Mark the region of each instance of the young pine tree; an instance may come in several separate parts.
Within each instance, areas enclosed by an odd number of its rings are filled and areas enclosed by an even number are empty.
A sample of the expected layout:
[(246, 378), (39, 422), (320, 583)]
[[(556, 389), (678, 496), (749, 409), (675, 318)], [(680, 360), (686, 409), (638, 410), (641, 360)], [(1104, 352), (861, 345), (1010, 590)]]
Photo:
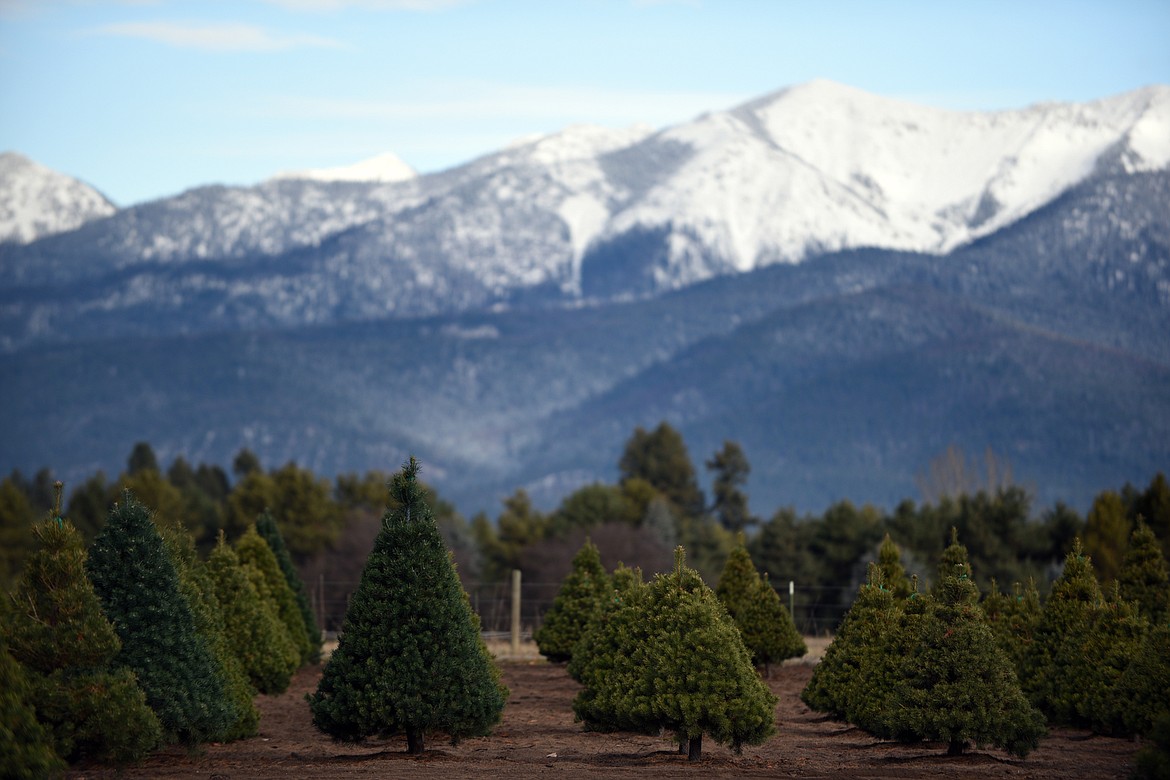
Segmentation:
[(235, 551), (226, 541), (221, 531), (207, 562), (210, 590), (217, 610), (222, 617), (225, 637), (232, 653), (240, 662), (251, 684), (262, 694), (284, 693), (301, 658), (276, 614), (265, 604)]
[(111, 509), (105, 526), (94, 542), (87, 566), (96, 593), (122, 644), (114, 663), (134, 672), (167, 737), (188, 744), (203, 742), (227, 731), (233, 719), (233, 707), (227, 696), (225, 682), (205, 638), (196, 630), (193, 610), (181, 591), (178, 575), (147, 509), (126, 492), (122, 500)]
[(208, 736), (213, 741), (230, 741), (257, 735), (259, 722), (259, 713), (254, 703), (256, 691), (227, 637), (223, 613), (214, 595), (214, 584), (207, 565), (198, 559), (193, 536), (178, 523), (157, 526), (172, 562), (179, 576), (181, 590), (191, 606), (197, 631), (206, 640), (225, 681), (225, 691), (232, 706), (232, 717), (225, 731), (220, 734)]
[(775, 733), (774, 710), (776, 699), (756, 674), (738, 630), (712, 590), (704, 584), (697, 572), (685, 566), (682, 547), (677, 549), (675, 571), (655, 578), (630, 608), (619, 610), (620, 619), (610, 623), (623, 633), (615, 638), (609, 674), (594, 676), (587, 710), (574, 701), (575, 712), (590, 726), (650, 731), (654, 726), (675, 733), (680, 742), (687, 742), (689, 759), (700, 760), (704, 734), (739, 751), (744, 744), (760, 744)]
[(480, 636), (479, 622), (464, 592), (418, 480), (419, 465), (413, 456), (390, 484), (396, 507), (387, 513), (345, 618), (339, 644), (325, 667), (316, 693), (308, 697), (315, 726), (339, 740), (359, 740), (367, 736), (406, 733), (410, 754), (423, 753), (425, 734), (442, 731), (453, 739), (487, 734), (500, 718), (508, 690), (500, 683), (500, 674)]
[(880, 546), (879, 551), (877, 565), (882, 570), (885, 587), (892, 592), (896, 599), (904, 599), (909, 597), (912, 590), (910, 580), (901, 562), (901, 552), (898, 546), (893, 541), (889, 534), (886, 534)]
[(946, 576), (936, 585), (934, 601), (928, 610), (917, 645), (902, 660), (902, 683), (894, 697), (888, 716), (893, 736), (902, 741), (940, 741), (948, 744), (948, 755), (959, 755), (973, 742), (976, 746), (993, 745), (1021, 757), (1036, 747), (1045, 730), (1043, 716), (1030, 705), (1020, 688), (1010, 661), (998, 646), (978, 607), (978, 591), (958, 564), (957, 575)]
[(1000, 593), (996, 581), (992, 578), (990, 590), (981, 603), (987, 621), (1001, 648), (1009, 658), (1018, 676), (1022, 676), (1024, 659), (1033, 640), (1034, 632), (1039, 624), (1042, 612), (1040, 598), (1034, 580), (1030, 580), (1027, 588), (1022, 587), (1020, 583), (1015, 583), (1012, 594)]
[(249, 573), (261, 598), (277, 616), (284, 628), (289, 640), (297, 651), (298, 666), (309, 661), (313, 653), (313, 647), (295, 596), (282, 571), (275, 555), (253, 525), (236, 541), (235, 548), (242, 564)]
[(555, 662), (566, 662), (572, 658), (573, 648), (584, 632), (588, 623), (600, 606), (605, 596), (611, 589), (610, 579), (602, 566), (598, 548), (588, 539), (573, 558), (571, 570), (564, 580), (552, 606), (545, 615), (541, 627), (532, 635), (542, 655)]
[(1084, 657), (1085, 644), (1095, 627), (1096, 615), (1104, 601), (1092, 564), (1077, 539), (1066, 558), (1062, 574), (1055, 583), (1045, 604), (1031, 644), (1025, 654), (1021, 682), (1030, 699), (1045, 715), (1051, 724), (1088, 726), (1089, 722), (1081, 713), (1087, 712), (1089, 693), (1096, 676), (1094, 666), (1097, 660)]
[(12, 780), (37, 780), (62, 773), (66, 765), (55, 751), (51, 734), (37, 721), (32, 687), (23, 668), (10, 653), (6, 644), (7, 620), (0, 614), (0, 627), (6, 630), (0, 633), (0, 777)]
[(1129, 546), (1123, 558), (1118, 578), (1122, 598), (1136, 602), (1140, 613), (1153, 624), (1165, 623), (1170, 617), (1170, 572), (1157, 539), (1151, 529), (1141, 520), (1131, 536)]
[(852, 605), (843, 618), (834, 638), (801, 694), (802, 701), (812, 709), (844, 720), (856, 712), (861, 697), (857, 690), (870, 676), (869, 666), (876, 648), (881, 648), (897, 627), (901, 614), (901, 605), (885, 587), (882, 572), (875, 564), (870, 564), (866, 583), (862, 584)]
[(266, 511), (257, 519), (256, 526), (258, 532), (265, 540), (275, 556), (287, 583), (292, 590), (308, 636), (310, 652), (306, 662), (314, 664), (319, 663), (321, 659), (322, 635), (313, 612), (303, 582), (297, 572), (278, 526), (270, 513)]
[(1120, 682), (1132, 659), (1138, 654), (1143, 639), (1148, 630), (1148, 621), (1140, 615), (1136, 603), (1122, 598), (1117, 580), (1114, 580), (1103, 602), (1093, 610), (1091, 631), (1083, 638), (1082, 654), (1086, 662), (1079, 670), (1085, 687), (1083, 708), (1077, 712), (1097, 733), (1120, 735), (1126, 733), (1125, 717), (1132, 703), (1121, 696)]
[(616, 619), (618, 610), (629, 606), (633, 600), (637, 599), (645, 586), (640, 569), (631, 569), (620, 563), (610, 579), (610, 586), (599, 605), (598, 610), (594, 612), (573, 649), (566, 671), (572, 679), (588, 687), (597, 676), (608, 673), (607, 659), (614, 648), (611, 643), (617, 638), (618, 632), (611, 630), (608, 624)]
[(743, 542), (741, 533), (737, 545), (729, 554), (716, 589), (717, 595), (740, 631), (745, 645), (751, 654), (754, 665), (764, 666), (767, 676), (769, 664), (804, 655), (807, 648), (790, 615), (767, 578), (760, 577)]
[(1138, 777), (1170, 777), (1170, 626), (1164, 623), (1151, 628), (1118, 684), (1118, 698), (1126, 703), (1124, 718), (1128, 732), (1143, 736), (1144, 745), (1137, 758)]
[(49, 729), (58, 754), (70, 761), (86, 757), (118, 764), (138, 760), (157, 747), (161, 740), (160, 725), (131, 670), (112, 666), (122, 644), (103, 610), (86, 572), (86, 553), (80, 535), (69, 521), (52, 517), (37, 525), (32, 532), (40, 545), (30, 558), (13, 594), (14, 605), (8, 632), (9, 650), (26, 669), (38, 718)]

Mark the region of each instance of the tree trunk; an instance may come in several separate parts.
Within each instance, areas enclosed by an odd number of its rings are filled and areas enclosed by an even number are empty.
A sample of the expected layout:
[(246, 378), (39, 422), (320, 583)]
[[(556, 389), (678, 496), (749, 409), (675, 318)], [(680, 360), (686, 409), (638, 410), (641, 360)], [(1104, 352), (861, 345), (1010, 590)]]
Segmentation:
[(702, 734), (698, 735), (689, 739), (688, 761), (697, 761), (701, 759), (702, 739)]
[(962, 755), (966, 746), (965, 741), (952, 741), (949, 743), (947, 755), (950, 756), (957, 756)]
[(421, 755), (424, 751), (424, 732), (420, 729), (407, 729), (408, 753), (412, 755)]

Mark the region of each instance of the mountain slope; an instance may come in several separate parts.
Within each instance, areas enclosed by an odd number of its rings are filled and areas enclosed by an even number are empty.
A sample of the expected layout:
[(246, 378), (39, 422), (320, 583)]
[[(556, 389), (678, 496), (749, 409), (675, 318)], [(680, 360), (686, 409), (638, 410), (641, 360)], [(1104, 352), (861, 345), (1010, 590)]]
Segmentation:
[(176, 333), (446, 314), (528, 303), (572, 303), (653, 295), (717, 277), (861, 246), (943, 254), (1009, 225), (1092, 177), (1166, 170), (1170, 152), (1170, 87), (1153, 87), (1087, 104), (1046, 104), (995, 113), (957, 113), (910, 105), (827, 82), (813, 82), (658, 132), (579, 127), (515, 145), (451, 170), (386, 184), (275, 180), (250, 188), (207, 187), (122, 211), (107, 219), (24, 246), (0, 246), (0, 273), (10, 284), (0, 338), (8, 350), (35, 343), (134, 332), (143, 316)]
[(0, 244), (7, 242), (28, 243), (44, 236), (72, 230), (90, 221), (108, 216), (116, 211), (116, 207), (96, 190), (77, 180), (42, 166), (17, 153), (5, 152), (0, 154)]
[(1035, 483), (1044, 502), (1061, 498), (1083, 507), (1094, 492), (1127, 480), (1144, 480), (1170, 461), (1170, 306), (1170, 240), (1164, 218), (1170, 173), (1096, 177), (1011, 227), (944, 257), (873, 250), (850, 251), (715, 279), (647, 300), (270, 330), (84, 341), (0, 354), (0, 468), (50, 465), (72, 482), (100, 467), (115, 472), (136, 440), (150, 440), (164, 463), (175, 456), (225, 463), (244, 445), (272, 466), (293, 459), (324, 473), (392, 467), (411, 452), (423, 459), (435, 484), (465, 512), (497, 509), (497, 498), (525, 485), (546, 506), (583, 482), (614, 479), (622, 446), (636, 425), (653, 426), (665, 417), (683, 432), (697, 464), (729, 438), (740, 440), (754, 467), (749, 489), (755, 511), (765, 513), (784, 503), (817, 510), (836, 497), (889, 504), (915, 493), (912, 477), (951, 442), (977, 453), (988, 445), (1010, 460), (1018, 478)]

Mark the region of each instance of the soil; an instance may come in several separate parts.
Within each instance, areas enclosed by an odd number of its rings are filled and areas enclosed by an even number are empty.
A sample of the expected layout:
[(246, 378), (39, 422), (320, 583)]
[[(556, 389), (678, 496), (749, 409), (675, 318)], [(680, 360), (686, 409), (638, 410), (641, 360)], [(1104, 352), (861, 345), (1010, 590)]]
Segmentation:
[(972, 750), (959, 757), (946, 757), (946, 745), (928, 743), (908, 745), (879, 741), (860, 730), (810, 711), (798, 698), (814, 667), (801, 661), (773, 668), (769, 685), (780, 700), (777, 709), (778, 734), (760, 747), (746, 746), (740, 756), (707, 738), (700, 762), (689, 762), (668, 738), (585, 732), (574, 720), (570, 704), (579, 686), (568, 677), (563, 666), (519, 659), (502, 661), (504, 680), (511, 692), (501, 723), (490, 737), (462, 740), (457, 746), (438, 736), (429, 736), (423, 756), (408, 756), (404, 736), (352, 744), (336, 743), (313, 727), (305, 695), (315, 690), (321, 667), (302, 668), (285, 694), (256, 700), (261, 712), (260, 735), (243, 741), (201, 746), (193, 753), (178, 747), (168, 748), (121, 772), (105, 767), (74, 767), (67, 778), (203, 778), (207, 780), (326, 778), (440, 778), (444, 780), (506, 776), (510, 780), (541, 777), (590, 778), (602, 773), (643, 778), (690, 776), (695, 778), (726, 777), (1006, 778), (1019, 777), (1056, 780), (1128, 777), (1138, 745), (1132, 740), (1095, 736), (1085, 731), (1055, 728), (1027, 758), (1020, 760), (996, 749)]

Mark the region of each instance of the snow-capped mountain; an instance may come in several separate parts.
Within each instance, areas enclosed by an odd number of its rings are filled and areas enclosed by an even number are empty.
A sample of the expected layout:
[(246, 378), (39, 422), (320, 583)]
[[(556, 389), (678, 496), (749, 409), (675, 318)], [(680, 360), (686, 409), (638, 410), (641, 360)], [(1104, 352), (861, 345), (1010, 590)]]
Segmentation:
[(94, 219), (107, 216), (115, 212), (117, 208), (95, 189), (75, 179), (42, 166), (15, 152), (0, 153), (0, 243), (9, 242), (26, 243), (47, 235), (72, 230)]
[(42, 285), (86, 281), (68, 316), (143, 306), (186, 329), (200, 330), (422, 315), (488, 308), (521, 300), (572, 301), (649, 296), (704, 280), (860, 246), (942, 254), (1012, 224), (1093, 175), (1164, 170), (1170, 163), (1170, 86), (1156, 86), (1086, 104), (1049, 103), (1002, 112), (955, 112), (918, 106), (818, 80), (662, 130), (581, 126), (517, 143), (453, 169), (392, 182), (275, 179), (250, 188), (206, 187), (120, 211), (109, 218), (21, 247), (0, 248), (0, 274), (30, 293), (7, 312), (27, 333), (4, 342), (11, 348), (27, 338), (52, 335), (61, 303), (35, 292)]
[(278, 173), (273, 179), (299, 179), (332, 182), (342, 181), (347, 182), (367, 182), (390, 183), (408, 180), (417, 176), (417, 172), (394, 153), (387, 152), (351, 165), (345, 166)]

